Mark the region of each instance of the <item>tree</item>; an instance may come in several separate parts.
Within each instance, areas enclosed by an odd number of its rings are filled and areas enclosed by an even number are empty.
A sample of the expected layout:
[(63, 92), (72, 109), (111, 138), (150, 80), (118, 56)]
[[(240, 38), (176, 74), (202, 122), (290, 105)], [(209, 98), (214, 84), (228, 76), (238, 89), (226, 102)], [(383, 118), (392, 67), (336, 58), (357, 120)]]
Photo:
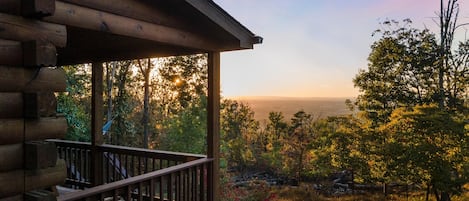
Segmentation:
[(146, 61), (146, 67), (143, 66), (141, 59), (137, 60), (138, 65), (140, 72), (144, 78), (144, 94), (143, 113), (142, 122), (143, 128), (143, 148), (148, 148), (149, 123), (150, 114), (149, 110), (150, 92), (150, 77), (153, 66), (153, 64), (150, 58), (149, 57)]
[[(206, 113), (207, 91), (207, 55), (203, 54), (192, 55), (164, 58), (159, 60), (157, 73), (152, 82), (152, 89), (154, 121), (156, 129), (159, 135), (152, 144), (156, 144), (159, 148), (175, 150), (175, 149), (187, 152), (203, 153), (205, 143), (206, 127)], [(191, 142), (186, 139), (191, 139), (195, 140), (193, 146), (195, 147), (189, 147)], [(174, 145), (174, 147), (168, 147), (168, 144)]]
[(284, 158), (282, 153), (283, 141), (287, 134), (288, 130), (288, 125), (284, 118), (282, 112), (269, 112), (268, 123), (264, 132), (260, 133), (263, 149), (263, 153), (261, 153), (262, 157), (263, 163), (267, 163), (268, 167), (274, 171), (278, 171), (282, 169), (283, 159)]
[[(449, 0), (445, 8), (442, 0), (439, 18), (440, 32), (440, 41), (438, 42), (434, 34), (427, 30), (420, 30), (410, 27), (410, 20), (405, 20), (405, 25), (400, 27), (397, 21), (387, 21), (382, 24), (388, 29), (377, 30), (381, 35), (380, 39), (372, 45), (372, 50), (368, 59), (369, 65), (367, 70), (361, 70), (354, 80), (355, 86), (359, 88), (361, 93), (356, 103), (360, 111), (372, 123), (364, 136), (373, 136), (373, 138), (366, 137), (364, 141), (371, 150), (370, 154), (383, 174), (376, 176), (385, 182), (397, 179), (395, 171), (400, 171), (402, 181), (412, 178), (416, 182), (422, 182), (429, 183), (435, 193), (437, 200), (448, 201), (459, 184), (450, 178), (461, 178), (450, 175), (456, 173), (461, 175), (460, 171), (456, 171), (456, 166), (464, 166), (465, 162), (446, 162), (438, 157), (442, 154), (431, 140), (438, 132), (451, 142), (454, 132), (442, 124), (437, 124), (431, 117), (450, 124), (452, 119), (457, 119), (467, 114), (467, 99), (466, 95), (469, 89), (466, 42), (460, 43), (453, 53), (452, 48), (455, 30), (459, 26), (456, 22), (459, 8), (456, 0)], [(402, 156), (404, 152), (414, 151), (417, 155), (421, 153), (413, 149), (416, 147), (406, 147), (402, 143), (409, 139), (419, 139), (417, 135), (421, 135), (425, 140), (413, 141), (432, 150), (426, 150), (425, 154), (414, 160), (409, 159), (408, 167), (413, 167), (412, 171), (402, 171), (403, 164), (398, 160), (394, 161), (393, 155)], [(426, 125), (430, 130), (419, 124), (412, 121), (407, 123), (412, 127), (405, 127), (405, 124), (388, 129), (395, 119), (404, 120), (398, 116), (398, 112), (408, 114), (400, 110), (408, 111), (412, 109), (424, 113), (431, 119), (424, 119), (419, 117), (419, 121), (434, 122), (434, 125)], [(446, 114), (441, 116), (432, 116), (419, 106), (431, 105), (430, 110), (438, 114)], [(441, 149), (462, 149), (455, 143), (442, 143), (445, 147)], [(394, 139), (405, 128), (414, 131), (405, 134), (410, 137)], [(431, 175), (433, 170), (444, 176), (446, 180)], [(467, 141), (467, 136), (463, 136), (461, 141)], [(431, 170), (421, 169), (426, 167), (435, 168)], [(429, 171), (427, 175), (419, 173)], [(437, 104), (438, 108), (432, 108)]]
[(382, 126), (381, 130), (388, 136), (384, 147), (384, 151), (386, 155), (386, 174), (390, 180), (408, 184), (415, 183), (423, 183), (432, 188), (437, 201), (441, 201), (450, 200), (451, 195), (461, 193), (461, 186), (468, 182), (466, 173), (464, 169), (465, 161), (469, 155), (469, 148), (460, 142), (467, 142), (468, 132), (465, 128), (464, 117), (439, 109), (438, 105), (421, 105), (411, 109), (403, 108), (395, 109), (391, 116), (390, 122)]
[(220, 122), (221, 126), (222, 148), (222, 153), (229, 162), (231, 167), (237, 167), (241, 170), (243, 170), (247, 167), (254, 165), (256, 160), (257, 143), (259, 139), (257, 133), (259, 126), (259, 122), (254, 119), (254, 113), (248, 105), (233, 100), (223, 99), (221, 106), (221, 118)]
[(358, 97), (357, 101), (358, 109), (366, 112), (369, 118), (374, 118), (377, 125), (386, 122), (390, 114), (395, 108), (403, 106), (413, 106), (419, 104), (431, 103), (435, 101), (435, 97), (438, 93), (435, 65), (438, 61), (438, 48), (435, 36), (428, 30), (420, 30), (410, 27), (411, 20), (404, 20), (405, 25), (400, 27), (398, 22), (394, 21), (387, 21), (382, 24), (389, 28), (398, 27), (391, 30), (378, 30), (383, 36), (371, 46), (372, 50), (368, 58), (369, 62), (367, 70), (361, 70), (357, 75), (353, 81), (355, 85), (362, 92)]
[[(304, 171), (306, 157), (309, 153), (307, 152), (312, 148), (311, 143), (315, 133), (314, 132), (313, 122), (314, 120), (312, 115), (301, 110), (295, 113), (291, 121), (291, 125), (288, 130), (288, 133), (284, 141), (284, 146), (283, 151), (287, 157), (284, 161), (284, 166), (293, 174), (299, 183), (301, 180), (301, 176)], [(293, 168), (288, 166), (293, 165)]]
[(168, 128), (165, 137), (161, 138), (160, 147), (165, 150), (187, 153), (206, 154), (206, 136), (207, 114), (206, 110), (207, 104), (207, 98), (201, 98), (199, 103), (194, 103), (180, 112), (176, 115), (169, 119), (165, 123)]
[(91, 78), (90, 72), (85, 65), (80, 65), (76, 66), (64, 66), (63, 68), (67, 77), (67, 93), (59, 93), (58, 98), (58, 103), (57, 112), (65, 114), (69, 126), (66, 135), (66, 139), (77, 141), (90, 141), (90, 137), (91, 130), (90, 126), (91, 118), (90, 113), (91, 97), (89, 81)]
[(316, 133), (316, 135), (312, 143), (314, 148), (312, 152), (313, 157), (311, 163), (314, 168), (312, 170), (314, 174), (318, 174), (323, 176), (327, 176), (331, 173), (346, 170), (353, 171), (355, 177), (358, 181), (367, 182), (372, 182), (371, 173), (372, 166), (368, 163), (374, 160), (370, 157), (365, 143), (363, 143), (366, 136), (363, 126), (364, 126), (360, 119), (352, 115), (348, 115), (346, 116), (334, 116), (316, 121), (314, 125)]

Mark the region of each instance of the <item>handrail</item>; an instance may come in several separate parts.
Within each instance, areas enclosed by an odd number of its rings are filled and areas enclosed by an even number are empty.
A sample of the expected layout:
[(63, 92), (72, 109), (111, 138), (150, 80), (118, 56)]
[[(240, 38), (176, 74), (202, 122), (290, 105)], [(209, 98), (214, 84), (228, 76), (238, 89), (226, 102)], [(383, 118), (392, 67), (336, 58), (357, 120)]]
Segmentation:
[(193, 167), (207, 164), (213, 162), (213, 159), (209, 158), (204, 158), (192, 161), (178, 165), (159, 170), (122, 180), (110, 183), (87, 189), (80, 191), (74, 192), (59, 196), (57, 199), (59, 201), (72, 201), (82, 199), (93, 196), (112, 191), (119, 189), (136, 184), (145, 182), (152, 181), (156, 178), (163, 176), (168, 175), (179, 172), (184, 171)]
[[(144, 149), (104, 144), (96, 146), (94, 150), (99, 153), (102, 153), (101, 165), (103, 170), (101, 174), (96, 178), (101, 179), (105, 183), (109, 183), (135, 176), (174, 166), (206, 157), (205, 155), (181, 153), (166, 151)], [(92, 183), (93, 179), (91, 174), (92, 168), (91, 164), (92, 146), (89, 142), (81, 142), (61, 140), (48, 140), (56, 143), (60, 157), (66, 160), (67, 168), (67, 175), (66, 186), (75, 189), (83, 189), (91, 187), (96, 184)]]
[[(132, 152), (138, 156), (144, 156), (148, 157), (153, 156), (160, 159), (180, 159), (183, 161), (188, 158), (196, 159), (201, 158), (205, 158), (205, 155), (188, 153), (176, 152), (158, 150), (154, 150), (139, 148), (121, 146), (115, 145), (104, 144), (102, 145), (98, 145), (98, 150), (105, 152), (120, 153), (125, 153)], [(92, 143), (86, 142), (81, 142), (64, 140), (51, 139), (47, 141), (55, 142), (57, 144), (72, 144), (78, 148), (90, 148)]]

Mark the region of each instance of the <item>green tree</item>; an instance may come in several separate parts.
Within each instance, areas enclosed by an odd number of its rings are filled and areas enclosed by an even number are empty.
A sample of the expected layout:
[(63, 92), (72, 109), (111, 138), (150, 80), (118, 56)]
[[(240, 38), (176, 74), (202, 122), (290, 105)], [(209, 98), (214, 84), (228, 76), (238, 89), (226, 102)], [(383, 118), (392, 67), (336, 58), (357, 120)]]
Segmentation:
[(312, 140), (315, 136), (314, 127), (313, 125), (314, 119), (312, 115), (301, 110), (294, 114), (291, 120), (291, 124), (288, 130), (288, 134), (284, 139), (283, 153), (285, 154), (284, 166), (286, 170), (300, 182), (302, 175), (305, 171), (305, 166), (308, 162), (306, 160), (309, 155), (309, 152), (312, 148)]
[[(160, 148), (165, 149), (178, 150), (186, 152), (199, 153), (204, 153), (205, 147), (206, 125), (207, 82), (207, 55), (203, 54), (163, 58), (159, 60), (157, 74), (152, 82), (153, 113), (155, 128), (159, 135), (155, 138), (153, 144)], [(192, 139), (196, 141), (189, 141), (186, 139)], [(168, 144), (174, 146), (169, 148)], [(192, 145), (187, 143), (194, 143)]]
[(386, 158), (386, 176), (392, 181), (396, 181), (409, 184), (412, 183), (423, 183), (432, 188), (437, 201), (444, 200), (450, 200), (451, 195), (461, 193), (461, 188), (465, 183), (469, 182), (467, 173), (463, 168), (468, 163), (464, 160), (469, 156), (469, 149), (461, 142), (467, 142), (468, 132), (465, 128), (464, 117), (439, 109), (437, 105), (424, 105), (422, 106), (417, 106), (411, 109), (401, 108), (395, 110), (391, 115), (390, 122), (382, 126), (381, 130), (387, 135), (384, 151)]
[(367, 152), (367, 148), (363, 142), (364, 133), (363, 124), (359, 119), (351, 115), (347, 116), (334, 116), (318, 120), (314, 125), (316, 133), (316, 136), (313, 140), (313, 155), (311, 163), (313, 166), (312, 173), (324, 176), (326, 176), (334, 172), (345, 170), (352, 170), (357, 181), (366, 182), (372, 182), (370, 170), (371, 166), (368, 162), (370, 159)]
[(384, 27), (391, 30), (378, 30), (383, 36), (371, 46), (372, 50), (368, 58), (369, 63), (367, 70), (360, 70), (353, 81), (355, 85), (361, 92), (357, 99), (358, 109), (366, 112), (368, 117), (374, 119), (376, 124), (380, 124), (386, 122), (390, 114), (395, 108), (403, 106), (415, 106), (413, 105), (435, 102), (438, 92), (437, 84), (438, 80), (436, 76), (435, 67), (438, 61), (438, 47), (435, 36), (428, 30), (420, 30), (410, 27), (411, 20), (404, 20), (405, 25), (401, 26), (397, 21), (387, 21), (383, 23)]
[(234, 100), (224, 99), (221, 105), (221, 118), (220, 122), (221, 126), (222, 148), (222, 153), (229, 163), (229, 166), (233, 167), (237, 167), (242, 170), (255, 164), (258, 147), (257, 143), (259, 139), (257, 134), (259, 127), (259, 122), (254, 119), (254, 113), (248, 105), (238, 102)]
[(91, 75), (85, 65), (80, 65), (76, 66), (64, 66), (63, 68), (67, 77), (67, 93), (59, 93), (58, 98), (58, 104), (57, 109), (59, 113), (65, 114), (69, 127), (65, 139), (77, 141), (90, 141), (90, 135), (91, 131), (90, 126), (91, 119), (90, 112), (90, 102), (91, 104), (90, 95), (91, 97), (89, 80), (91, 80)]
[(260, 133), (262, 142), (261, 144), (263, 149), (261, 154), (262, 156), (263, 163), (269, 167), (273, 171), (279, 171), (282, 169), (283, 161), (283, 157), (282, 150), (283, 144), (282, 142), (286, 136), (288, 129), (288, 125), (284, 118), (282, 112), (269, 112), (268, 122), (266, 128), (263, 133)]
[(201, 102), (192, 104), (178, 114), (167, 120), (168, 122), (164, 123), (168, 126), (167, 132), (165, 138), (162, 138), (160, 142), (160, 148), (165, 150), (181, 152), (187, 153), (206, 154), (206, 136), (207, 114), (206, 110), (207, 104), (207, 98), (200, 98), (199, 101)]

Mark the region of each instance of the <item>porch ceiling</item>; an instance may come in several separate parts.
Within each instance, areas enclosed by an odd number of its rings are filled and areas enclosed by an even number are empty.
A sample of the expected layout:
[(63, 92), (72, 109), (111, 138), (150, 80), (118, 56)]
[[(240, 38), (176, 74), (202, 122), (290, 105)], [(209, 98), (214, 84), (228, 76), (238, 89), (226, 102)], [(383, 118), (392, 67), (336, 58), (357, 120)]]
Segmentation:
[(67, 45), (63, 47), (58, 47), (58, 65), (75, 64), (89, 62), (132, 59), (163, 56), (182, 55), (213, 51), (228, 51), (246, 49), (252, 49), (254, 44), (262, 43), (262, 38), (255, 35), (212, 1), (208, 0), (111, 0), (104, 1), (87, 0), (64, 0), (56, 2), (55, 14), (43, 19), (53, 23), (67, 25)]

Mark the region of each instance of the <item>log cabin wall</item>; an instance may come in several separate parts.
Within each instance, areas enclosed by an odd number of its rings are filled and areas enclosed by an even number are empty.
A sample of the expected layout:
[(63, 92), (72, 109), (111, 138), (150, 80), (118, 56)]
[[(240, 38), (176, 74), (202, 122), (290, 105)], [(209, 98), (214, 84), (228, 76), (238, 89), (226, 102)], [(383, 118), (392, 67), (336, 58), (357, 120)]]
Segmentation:
[(45, 0), (5, 0), (0, 2), (0, 200), (48, 200), (56, 198), (48, 191), (43, 190), (64, 182), (66, 175), (65, 161), (57, 160), (57, 151), (54, 143), (43, 141), (47, 139), (63, 139), (67, 129), (67, 122), (63, 116), (56, 114), (57, 101), (54, 92), (63, 92), (66, 88), (66, 81), (65, 72), (59, 68), (55, 68), (57, 61), (57, 53), (56, 48), (66, 46), (66, 26), (41, 21), (42, 17), (52, 15), (55, 9), (55, 1)]
[[(208, 200), (219, 200), (218, 160), (219, 156), (219, 140), (220, 52), (248, 49), (252, 49), (254, 44), (262, 43), (262, 38), (255, 35), (228, 14), (211, 0), (0, 0), (0, 201), (13, 200), (21, 200), (24, 196), (37, 197), (45, 192), (28, 192), (35, 189), (40, 189), (60, 183), (64, 178), (65, 168), (63, 162), (54, 160), (55, 156), (51, 151), (54, 145), (43, 140), (53, 138), (63, 138), (67, 128), (65, 119), (56, 113), (56, 100), (53, 92), (65, 91), (66, 79), (63, 71), (55, 66), (85, 63), (93, 63), (94, 83), (99, 83), (102, 78), (102, 69), (98, 69), (100, 62), (204, 53), (209, 54), (210, 73), (208, 128), (207, 140), (208, 144), (208, 157), (215, 161), (209, 168), (209, 185)], [(93, 113), (93, 145), (100, 144), (102, 118), (99, 110)], [(101, 86), (95, 86), (93, 106), (99, 106), (103, 102), (98, 97), (102, 92)], [(95, 168), (94, 176), (99, 179), (100, 168)], [(93, 180), (93, 184), (101, 184), (98, 180)]]

